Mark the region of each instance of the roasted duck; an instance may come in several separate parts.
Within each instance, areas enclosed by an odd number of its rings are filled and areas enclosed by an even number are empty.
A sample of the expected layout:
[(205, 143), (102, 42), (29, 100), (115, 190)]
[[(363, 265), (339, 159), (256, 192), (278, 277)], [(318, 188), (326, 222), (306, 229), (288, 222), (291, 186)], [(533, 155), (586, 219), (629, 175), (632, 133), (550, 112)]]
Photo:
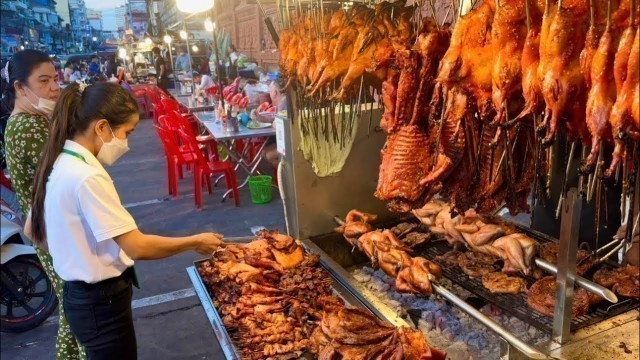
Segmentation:
[(586, 130), (584, 111), (586, 100), (586, 84), (580, 68), (580, 54), (584, 46), (588, 22), (589, 6), (588, 2), (584, 0), (565, 0), (559, 8), (556, 4), (549, 4), (544, 12), (540, 45), (540, 61), (538, 69), (538, 76), (546, 106), (545, 115), (541, 128), (549, 128), (544, 143), (549, 144), (554, 140), (557, 127), (561, 119), (565, 119), (566, 127), (571, 138), (585, 138)]

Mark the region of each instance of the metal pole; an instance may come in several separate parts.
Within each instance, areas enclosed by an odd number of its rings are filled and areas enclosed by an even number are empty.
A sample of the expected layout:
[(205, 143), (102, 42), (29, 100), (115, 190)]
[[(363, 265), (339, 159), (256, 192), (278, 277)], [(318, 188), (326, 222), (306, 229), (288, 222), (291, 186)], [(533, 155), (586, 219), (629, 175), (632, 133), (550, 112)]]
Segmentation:
[(560, 247), (558, 255), (558, 269), (556, 277), (557, 286), (556, 291), (556, 298), (552, 336), (553, 340), (560, 344), (568, 342), (570, 338), (570, 329), (572, 317), (572, 310), (574, 291), (577, 246), (579, 234), (582, 203), (582, 198), (576, 188), (571, 188), (567, 193), (562, 206), (560, 236)]
[(189, 43), (188, 38), (189, 38), (189, 34), (186, 30), (186, 26), (184, 26), (184, 30), (186, 34), (186, 39), (185, 39), (189, 61), (189, 71), (191, 78), (192, 79), (190, 89), (191, 87), (191, 94), (194, 94), (195, 90), (193, 76), (192, 63), (192, 59), (190, 51)]

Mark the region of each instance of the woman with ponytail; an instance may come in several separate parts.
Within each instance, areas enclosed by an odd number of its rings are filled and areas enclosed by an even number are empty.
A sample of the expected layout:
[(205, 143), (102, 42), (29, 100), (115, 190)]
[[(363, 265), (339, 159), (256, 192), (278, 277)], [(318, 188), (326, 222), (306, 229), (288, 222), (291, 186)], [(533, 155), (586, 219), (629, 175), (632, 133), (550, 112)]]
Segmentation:
[[(49, 135), (49, 118), (57, 100), (60, 95), (60, 88), (57, 82), (58, 75), (48, 55), (36, 50), (26, 50), (15, 53), (2, 70), (2, 114), (9, 114), (4, 135), (7, 168), (23, 214), (27, 214), (31, 206), (33, 180), (38, 162), (41, 156), (45, 142)], [(66, 320), (62, 304), (62, 281), (53, 268), (51, 257), (43, 247), (36, 246), (36, 253), (55, 289), (60, 305), (59, 327), (56, 342), (56, 360), (85, 359), (84, 351), (71, 332)]]
[(70, 84), (62, 93), (52, 115), (50, 135), (45, 145), (43, 156), (38, 166), (34, 183), (31, 216), (26, 233), (41, 247), (47, 246), (52, 256), (54, 268), (64, 281), (63, 294), (64, 311), (72, 331), (85, 349), (88, 360), (109, 359), (128, 360), (137, 358), (136, 341), (131, 308), (132, 284), (137, 285), (137, 279), (133, 270), (134, 260), (164, 258), (189, 250), (209, 255), (221, 245), (221, 235), (206, 233), (180, 238), (171, 238), (145, 234), (139, 231), (134, 220), (121, 203), (112, 180), (102, 165), (110, 166), (129, 150), (127, 139), (139, 121), (138, 108), (134, 97), (120, 86), (112, 83), (98, 83), (93, 85)]

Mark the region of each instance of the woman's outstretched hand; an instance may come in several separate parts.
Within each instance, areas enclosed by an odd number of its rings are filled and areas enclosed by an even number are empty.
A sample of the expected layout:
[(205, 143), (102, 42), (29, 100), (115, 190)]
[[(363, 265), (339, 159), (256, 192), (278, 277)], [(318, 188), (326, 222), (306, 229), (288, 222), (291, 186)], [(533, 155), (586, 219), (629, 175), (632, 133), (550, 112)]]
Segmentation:
[(203, 233), (201, 234), (195, 235), (198, 240), (198, 244), (195, 250), (197, 252), (204, 255), (210, 255), (216, 251), (218, 247), (223, 246), (224, 242), (222, 241), (223, 235), (214, 233)]

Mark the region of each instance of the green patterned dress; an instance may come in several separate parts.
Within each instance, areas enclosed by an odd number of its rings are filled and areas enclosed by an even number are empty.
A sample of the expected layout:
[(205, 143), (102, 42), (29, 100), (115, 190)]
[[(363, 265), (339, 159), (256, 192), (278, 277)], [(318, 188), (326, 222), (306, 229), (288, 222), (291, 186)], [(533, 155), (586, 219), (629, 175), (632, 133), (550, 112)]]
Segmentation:
[[(25, 113), (19, 113), (13, 115), (9, 118), (5, 134), (5, 147), (8, 170), (11, 177), (12, 185), (15, 190), (23, 212), (26, 216), (31, 206), (32, 185), (37, 165), (49, 132), (49, 121), (43, 116)], [(83, 348), (76, 340), (71, 331), (66, 319), (62, 304), (62, 294), (63, 282), (54, 270), (51, 257), (47, 252), (36, 247), (37, 254), (47, 274), (54, 286), (60, 304), (59, 308), (60, 320), (56, 344), (56, 356), (57, 360), (78, 359), (86, 359)]]

